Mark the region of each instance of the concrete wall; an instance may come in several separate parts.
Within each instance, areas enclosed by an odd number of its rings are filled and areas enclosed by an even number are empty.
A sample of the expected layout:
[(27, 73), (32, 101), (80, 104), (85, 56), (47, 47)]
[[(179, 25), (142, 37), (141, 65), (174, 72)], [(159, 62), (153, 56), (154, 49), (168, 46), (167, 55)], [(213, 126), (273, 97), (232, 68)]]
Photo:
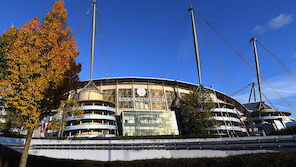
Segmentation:
[(86, 160), (109, 161), (113, 161), (117, 160), (126, 161), (137, 160), (150, 159), (173, 158), (190, 158), (213, 157), (225, 157), (231, 155), (247, 154), (252, 153), (267, 152), (271, 152), (271, 150), (236, 151), (232, 151), (210, 150), (69, 150), (52, 150), (30, 150), (30, 154), (50, 157), (55, 158), (71, 159), (82, 160)]
[[(296, 150), (296, 135), (291, 136), (270, 136), (229, 138), (183, 139), (155, 139), (133, 140), (53, 140), (33, 139), (31, 143), (30, 154), (55, 158), (86, 160), (109, 161), (120, 160), (125, 161), (145, 159), (174, 158), (189, 158), (212, 157), (225, 157), (231, 155), (247, 154), (252, 153), (264, 152), (281, 151)], [(17, 146), (15, 145), (23, 146), (25, 139), (20, 139), (0, 137), (0, 143), (6, 143), (6, 146)]]

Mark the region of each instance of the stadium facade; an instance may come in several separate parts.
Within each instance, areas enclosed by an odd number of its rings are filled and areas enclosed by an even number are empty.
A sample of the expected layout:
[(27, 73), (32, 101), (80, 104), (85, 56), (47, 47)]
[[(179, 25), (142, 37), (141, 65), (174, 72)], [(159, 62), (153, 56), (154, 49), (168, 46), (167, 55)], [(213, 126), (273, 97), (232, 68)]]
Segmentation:
[[(135, 77), (124, 77), (120, 78), (110, 78), (98, 79), (91, 81), (82, 81), (79, 87), (73, 91), (69, 98), (76, 99), (83, 105), (82, 109), (85, 110), (83, 118), (79, 121), (71, 117), (66, 118), (67, 125), (64, 135), (71, 137), (109, 137), (117, 135), (130, 136), (176, 135), (180, 135), (180, 128), (184, 122), (178, 122), (176, 116), (175, 101), (191, 91), (193, 87), (197, 88), (200, 86), (191, 83), (167, 79)], [(211, 101), (215, 104), (215, 108), (211, 109), (212, 114), (211, 118), (221, 122), (220, 126), (208, 128), (209, 134), (232, 137), (241, 136), (248, 136), (244, 123), (245, 117), (248, 113), (247, 108), (231, 97), (225, 94), (211, 88), (205, 88), (210, 94)], [(88, 83), (92, 83), (94, 88), (90, 88)]]

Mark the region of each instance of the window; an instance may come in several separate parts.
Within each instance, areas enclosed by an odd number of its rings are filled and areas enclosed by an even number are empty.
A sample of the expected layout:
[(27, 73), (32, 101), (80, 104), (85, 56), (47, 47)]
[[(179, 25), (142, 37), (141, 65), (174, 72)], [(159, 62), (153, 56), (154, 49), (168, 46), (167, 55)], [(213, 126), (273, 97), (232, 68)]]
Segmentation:
[(118, 96), (121, 97), (132, 97), (132, 89), (119, 89), (118, 92)]
[(106, 101), (112, 102), (115, 103), (115, 98), (116, 94), (115, 96), (115, 90), (114, 89), (110, 89), (108, 90), (103, 90), (103, 100)]

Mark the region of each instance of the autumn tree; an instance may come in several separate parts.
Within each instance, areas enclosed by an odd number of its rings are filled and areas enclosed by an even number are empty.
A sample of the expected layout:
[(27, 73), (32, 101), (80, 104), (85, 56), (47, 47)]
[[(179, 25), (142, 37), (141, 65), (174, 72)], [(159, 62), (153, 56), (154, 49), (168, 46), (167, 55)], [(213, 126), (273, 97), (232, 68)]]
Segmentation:
[[(1, 80), (8, 76), (7, 56), (10, 51), (15, 40), (17, 39), (18, 29), (12, 25), (11, 25), (9, 29), (0, 36), (0, 78)], [(16, 113), (11, 112), (7, 113), (4, 112), (0, 114), (0, 118), (6, 122), (1, 122), (0, 125), (1, 132), (3, 135), (7, 135), (12, 134), (12, 129), (20, 129), (15, 127), (21, 127), (21, 125), (17, 122), (21, 122), (16, 120), (19, 118)], [(0, 98), (0, 106), (5, 106), (5, 101), (6, 100), (1, 97)]]
[(207, 128), (209, 128), (218, 124), (218, 122), (212, 119), (210, 119), (211, 115), (211, 111), (210, 110), (215, 107), (215, 105), (212, 101), (209, 91), (201, 86), (199, 89), (195, 88), (192, 88), (191, 93), (187, 94), (182, 97), (182, 109), (184, 113), (183, 117), (185, 125), (185, 134), (190, 134), (194, 135), (199, 134), (207, 134)]
[(16, 39), (17, 39), (18, 29), (12, 25), (11, 26), (6, 32), (4, 32), (0, 37), (0, 79), (1, 79), (5, 76), (7, 76), (7, 61), (6, 61), (8, 53), (10, 52), (11, 48), (11, 47)]
[(42, 22), (36, 17), (31, 20), (20, 29), (17, 33), (17, 38), (12, 43), (7, 54), (6, 60), (7, 68), (7, 77), (1, 78), (0, 87), (0, 95), (5, 101), (5, 105), (9, 108), (5, 111), (15, 113), (21, 118), (22, 124), (27, 130), (26, 141), (20, 162), (20, 166), (26, 166), (29, 148), (34, 129), (40, 122), (51, 110), (60, 106), (60, 101), (66, 98), (68, 92), (74, 87), (78, 80), (78, 74), (81, 68), (80, 64), (76, 64), (75, 59), (78, 55), (77, 48), (71, 29), (66, 25), (67, 17), (67, 12), (64, 6), (64, 1), (56, 1), (49, 13), (47, 13)]

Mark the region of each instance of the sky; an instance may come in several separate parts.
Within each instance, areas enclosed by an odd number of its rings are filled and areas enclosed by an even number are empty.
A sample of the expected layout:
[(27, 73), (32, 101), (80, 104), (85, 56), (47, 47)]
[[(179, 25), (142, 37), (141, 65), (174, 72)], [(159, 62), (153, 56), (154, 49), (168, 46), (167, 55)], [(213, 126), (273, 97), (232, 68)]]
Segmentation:
[[(198, 79), (192, 34), (190, 13), (186, 12), (191, 4), (194, 7), (200, 55), (202, 82), (204, 86), (211, 87), (229, 95), (252, 82), (257, 82), (256, 73), (238, 56), (228, 46), (197, 14), (197, 11), (212, 24), (215, 28), (251, 65), (255, 67), (253, 48), (249, 41), (253, 36), (277, 57), (292, 73), (296, 74), (296, 25), (295, 0), (251, 0), (245, 1), (229, 0), (119, 0), (97, 0), (97, 15), (94, 72), (94, 78), (119, 77), (150, 77), (165, 78), (199, 84)], [(90, 76), (90, 60), (92, 13), (88, 14), (79, 31), (78, 30), (91, 5), (92, 0), (65, 0), (65, 7), (68, 12), (68, 25), (73, 30), (80, 55), (76, 58), (77, 62), (82, 63), (82, 70), (79, 75), (81, 80), (88, 80)], [(0, 8), (1, 13), (0, 18), (1, 22), (0, 29), (1, 34), (8, 29), (11, 24), (19, 28), (35, 16), (42, 20), (44, 16), (52, 7), (54, 0), (24, 0), (6, 1), (2, 0)], [(260, 64), (260, 70), (262, 77), (271, 85), (296, 109), (296, 81), (261, 47), (257, 44)], [(279, 110), (291, 111), (266, 84), (262, 83), (263, 92)], [(242, 102), (247, 102), (250, 87), (232, 97)]]

